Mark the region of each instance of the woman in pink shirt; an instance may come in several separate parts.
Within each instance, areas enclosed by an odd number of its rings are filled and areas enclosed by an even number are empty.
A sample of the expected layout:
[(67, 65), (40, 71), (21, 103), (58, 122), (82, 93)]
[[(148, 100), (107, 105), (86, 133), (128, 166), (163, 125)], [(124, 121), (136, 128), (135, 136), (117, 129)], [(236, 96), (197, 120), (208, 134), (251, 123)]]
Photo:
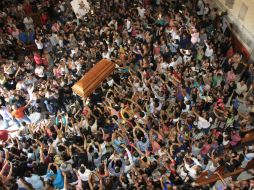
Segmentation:
[(241, 140), (241, 138), (238, 132), (234, 131), (232, 132), (231, 133), (231, 138), (230, 145), (232, 146), (236, 146)]
[(235, 73), (234, 72), (232, 68), (231, 70), (227, 72), (226, 79), (228, 83), (235, 81), (236, 77)]
[(14, 38), (18, 39), (19, 37), (19, 30), (17, 28), (13, 27), (12, 30), (12, 32), (11, 33)]
[(152, 149), (153, 153), (157, 153), (161, 148), (160, 144), (157, 142), (161, 142), (163, 139), (162, 135), (157, 131), (153, 129), (151, 129), (149, 133), (149, 137), (152, 147)]
[(60, 78), (62, 75), (60, 66), (56, 67), (53, 69), (54, 76), (57, 78)]
[(134, 27), (133, 28), (131, 34), (132, 37), (136, 37), (138, 33), (137, 29)]
[(59, 22), (55, 22), (52, 26), (51, 28), (53, 32), (57, 32), (60, 31), (60, 26)]
[(211, 148), (211, 144), (212, 144), (211, 140), (208, 140), (208, 142), (204, 144), (201, 150), (202, 157), (203, 156), (204, 156), (208, 154)]
[(153, 51), (155, 58), (157, 55), (157, 58), (160, 54), (160, 45), (159, 47), (158, 42), (157, 42), (154, 44)]
[(198, 41), (199, 43), (199, 33), (195, 28), (191, 34), (191, 42), (194, 46)]

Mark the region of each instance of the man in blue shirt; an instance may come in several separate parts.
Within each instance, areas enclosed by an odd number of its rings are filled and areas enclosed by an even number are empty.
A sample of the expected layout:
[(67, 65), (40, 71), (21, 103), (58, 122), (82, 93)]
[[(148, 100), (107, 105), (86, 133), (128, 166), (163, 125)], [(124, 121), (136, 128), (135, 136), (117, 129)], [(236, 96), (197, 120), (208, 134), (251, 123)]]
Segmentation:
[[(147, 134), (145, 130), (138, 126), (137, 125), (134, 129), (134, 131), (133, 131), (136, 144), (137, 147), (140, 151), (145, 152), (147, 151), (150, 145), (150, 142)], [(136, 135), (136, 132), (138, 128), (141, 132), (141, 133), (138, 138)]]
[[(50, 163), (48, 166), (47, 174), (46, 176), (48, 180), (52, 180), (52, 184), (55, 189), (62, 189), (64, 186), (64, 179), (62, 175), (61, 171), (58, 165), (54, 163)], [(52, 165), (56, 167), (57, 171), (56, 175), (51, 169), (51, 167)]]

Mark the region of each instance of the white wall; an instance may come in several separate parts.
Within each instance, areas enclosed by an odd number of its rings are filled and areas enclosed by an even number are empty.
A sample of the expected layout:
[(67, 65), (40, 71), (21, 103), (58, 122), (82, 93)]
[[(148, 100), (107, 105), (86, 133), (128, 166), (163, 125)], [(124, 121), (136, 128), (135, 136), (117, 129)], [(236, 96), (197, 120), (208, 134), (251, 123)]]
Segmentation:
[[(227, 17), (230, 23), (233, 23), (234, 32), (237, 37), (241, 40), (251, 55), (251, 59), (254, 60), (254, 0), (229, 0), (233, 2), (233, 6), (232, 9), (228, 6), (226, 5), (226, 1), (229, 1), (227, 0), (206, 0), (210, 5), (215, 6), (220, 10), (223, 11), (227, 10), (225, 11), (229, 12)], [(239, 13), (241, 12), (241, 8), (243, 4), (244, 3), (248, 8), (246, 12), (243, 20), (239, 18)]]

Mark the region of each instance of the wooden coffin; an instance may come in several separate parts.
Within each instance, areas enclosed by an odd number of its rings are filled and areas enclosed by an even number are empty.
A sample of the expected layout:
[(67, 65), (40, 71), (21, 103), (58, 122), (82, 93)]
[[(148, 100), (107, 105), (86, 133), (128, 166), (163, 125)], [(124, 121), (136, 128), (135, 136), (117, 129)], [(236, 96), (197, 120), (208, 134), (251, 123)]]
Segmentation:
[[(242, 167), (236, 168), (233, 172), (229, 172), (225, 173), (225, 169), (224, 167), (220, 167), (220, 168), (216, 170), (221, 175), (223, 179), (233, 176), (237, 176), (244, 171), (246, 171), (250, 169), (253, 169), (254, 167), (254, 160), (250, 160), (246, 167), (247, 168), (240, 168)], [(208, 175), (206, 175), (200, 176), (196, 181), (196, 183), (200, 186), (205, 185), (216, 182), (217, 181), (221, 179), (216, 174), (212, 174), (209, 178), (206, 178), (204, 177)]]
[(79, 81), (75, 83), (72, 87), (73, 92), (83, 98), (89, 97), (91, 93), (93, 93), (98, 86), (113, 72), (115, 68), (115, 64), (110, 61), (106, 59), (103, 59), (97, 63), (96, 64), (93, 68), (88, 71)]

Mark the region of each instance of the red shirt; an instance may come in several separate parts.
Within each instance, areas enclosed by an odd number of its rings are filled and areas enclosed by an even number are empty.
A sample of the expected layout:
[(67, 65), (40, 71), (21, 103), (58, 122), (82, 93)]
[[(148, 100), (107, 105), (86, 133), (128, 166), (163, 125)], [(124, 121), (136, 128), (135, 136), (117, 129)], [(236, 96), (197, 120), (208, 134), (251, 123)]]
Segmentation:
[(17, 119), (21, 119), (25, 116), (24, 111), (26, 108), (24, 105), (23, 107), (21, 107), (13, 111), (12, 110), (12, 115)]
[(9, 132), (6, 130), (0, 130), (0, 140), (5, 142), (6, 141), (8, 140), (8, 136)]
[(39, 54), (35, 54), (34, 56), (34, 60), (37, 65), (39, 65), (43, 63), (43, 61), (40, 55)]
[(234, 54), (234, 52), (232, 48), (228, 50), (226, 54), (226, 57), (229, 58), (233, 56)]
[(47, 23), (48, 18), (47, 14), (43, 14), (41, 17), (41, 21), (43, 25), (46, 25)]
[(201, 150), (201, 154), (204, 155), (208, 154), (209, 150), (210, 152), (211, 145), (207, 143), (205, 143), (202, 148)]
[(175, 71), (174, 70), (173, 75), (177, 80), (181, 81), (181, 75)]
[(26, 15), (30, 15), (32, 12), (32, 6), (28, 3), (24, 5), (23, 8), (24, 11)]
[(176, 169), (175, 171), (174, 167), (176, 163), (174, 160), (173, 162), (171, 162), (168, 166), (168, 168), (172, 174), (176, 174)]
[(49, 64), (47, 58), (46, 57), (42, 57), (42, 59), (43, 65), (47, 66)]
[(145, 7), (149, 5), (150, 5), (150, 0), (144, 0), (144, 3)]
[(161, 47), (157, 46), (153, 48), (153, 51), (155, 55), (159, 55), (160, 53), (160, 48)]

